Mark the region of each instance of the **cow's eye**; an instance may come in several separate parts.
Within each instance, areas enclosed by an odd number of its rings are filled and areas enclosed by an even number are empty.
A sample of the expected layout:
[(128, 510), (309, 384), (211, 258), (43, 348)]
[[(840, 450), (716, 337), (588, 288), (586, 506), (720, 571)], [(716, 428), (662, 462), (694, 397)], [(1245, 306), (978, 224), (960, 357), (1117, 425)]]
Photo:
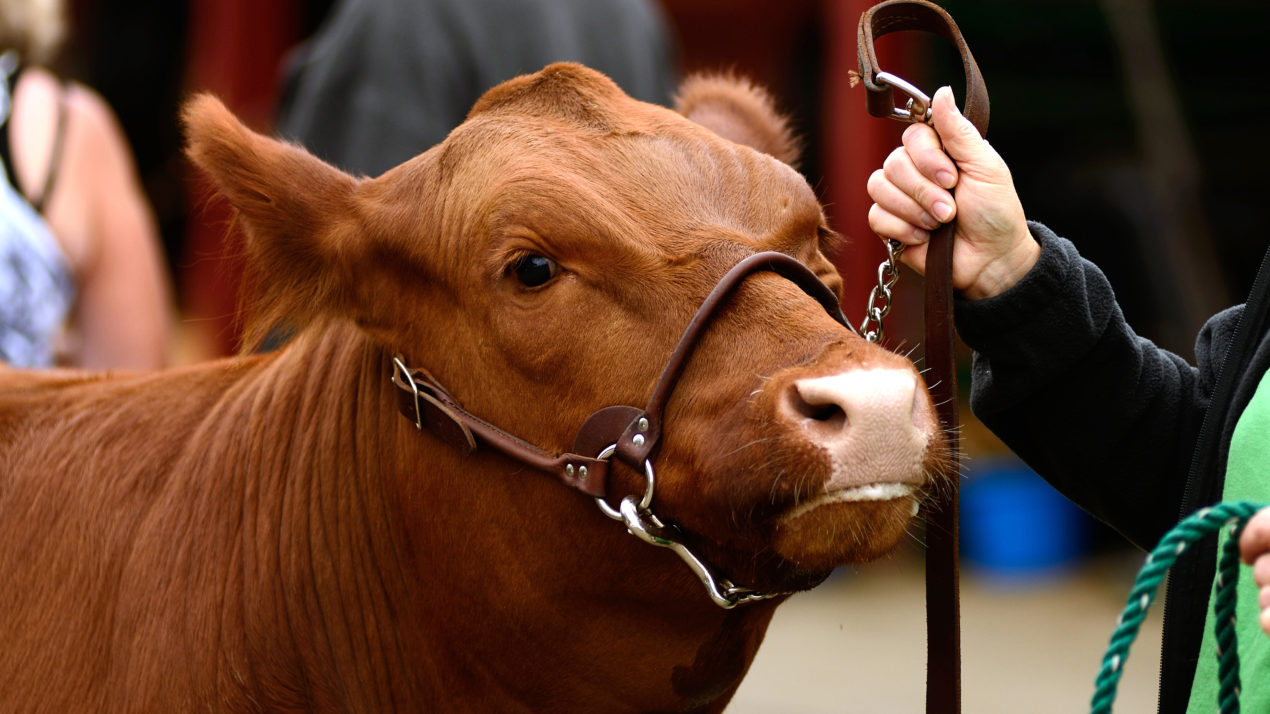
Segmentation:
[(559, 272), (559, 264), (553, 259), (537, 254), (526, 254), (516, 260), (511, 267), (517, 278), (522, 284), (528, 287), (537, 287), (546, 283)]

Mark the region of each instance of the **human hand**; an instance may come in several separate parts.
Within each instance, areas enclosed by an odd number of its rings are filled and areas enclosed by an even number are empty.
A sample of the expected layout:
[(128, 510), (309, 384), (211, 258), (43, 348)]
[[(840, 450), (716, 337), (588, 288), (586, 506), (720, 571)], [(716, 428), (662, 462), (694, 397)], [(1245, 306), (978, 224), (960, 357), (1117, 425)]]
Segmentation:
[(957, 108), (950, 88), (944, 87), (935, 92), (932, 105), (934, 128), (917, 122), (904, 131), (902, 146), (893, 151), (868, 181), (867, 190), (875, 202), (869, 213), (870, 228), (884, 239), (892, 238), (907, 245), (900, 260), (923, 275), (931, 231), (957, 216), (953, 253), (953, 287), (972, 300), (994, 296), (1014, 285), (1032, 268), (1040, 254), (1040, 246), (1031, 236), (1007, 165)]
[(1259, 590), (1260, 624), (1265, 633), (1270, 634), (1270, 508), (1263, 508), (1252, 517), (1245, 527), (1240, 538), (1239, 545), (1243, 562), (1253, 567), (1253, 579)]

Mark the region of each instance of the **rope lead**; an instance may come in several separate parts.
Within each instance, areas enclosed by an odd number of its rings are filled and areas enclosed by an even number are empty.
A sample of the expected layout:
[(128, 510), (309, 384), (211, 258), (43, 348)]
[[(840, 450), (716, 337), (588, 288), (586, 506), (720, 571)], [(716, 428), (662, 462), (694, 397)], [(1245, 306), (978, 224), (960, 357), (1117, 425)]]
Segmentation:
[(1218, 699), (1220, 714), (1239, 714), (1239, 665), (1235, 627), (1236, 588), (1238, 581), (1240, 561), (1238, 543), (1240, 535), (1249, 518), (1265, 504), (1242, 501), (1225, 503), (1199, 510), (1170, 530), (1147, 558), (1135, 582), (1111, 639), (1095, 682), (1095, 691), (1091, 704), (1091, 714), (1109, 714), (1130, 647), (1165, 574), (1185, 549), (1210, 534), (1229, 526), (1231, 533), (1220, 554), (1214, 608), (1215, 632), (1217, 645), (1219, 686)]

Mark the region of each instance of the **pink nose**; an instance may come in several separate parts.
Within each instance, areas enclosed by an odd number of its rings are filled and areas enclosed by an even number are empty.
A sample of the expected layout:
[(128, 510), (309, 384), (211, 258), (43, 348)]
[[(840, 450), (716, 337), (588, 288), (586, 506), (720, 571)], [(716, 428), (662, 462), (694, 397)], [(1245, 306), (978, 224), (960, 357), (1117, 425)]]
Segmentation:
[(911, 372), (895, 369), (855, 370), (828, 376), (802, 379), (792, 382), (786, 394), (789, 410), (808, 420), (806, 424), (828, 438), (836, 438), (846, 431), (902, 430), (916, 427), (913, 418), (916, 410), (917, 380)]
[(836, 465), (837, 477), (867, 482), (893, 480), (910, 481), (917, 477), (909, 472), (919, 465), (926, 446), (934, 435), (936, 424), (932, 410), (912, 371), (901, 369), (856, 369), (832, 375), (795, 380), (783, 391), (781, 408), (784, 419), (803, 431), (809, 440), (825, 449)]

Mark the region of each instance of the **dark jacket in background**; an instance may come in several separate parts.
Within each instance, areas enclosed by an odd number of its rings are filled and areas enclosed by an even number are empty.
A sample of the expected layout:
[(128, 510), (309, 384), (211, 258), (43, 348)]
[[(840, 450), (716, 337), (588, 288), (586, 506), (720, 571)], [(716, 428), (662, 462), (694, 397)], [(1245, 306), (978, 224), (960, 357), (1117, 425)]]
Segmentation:
[(579, 62), (606, 74), (635, 99), (667, 105), (675, 88), (674, 54), (667, 24), (657, 3), (647, 0), (341, 0), (319, 30), (287, 63), (277, 125), (278, 134), (304, 144), (311, 152), (349, 172), (375, 176), (431, 148), (463, 121), (471, 107), (487, 89), (518, 75), (536, 72), (556, 60)]

